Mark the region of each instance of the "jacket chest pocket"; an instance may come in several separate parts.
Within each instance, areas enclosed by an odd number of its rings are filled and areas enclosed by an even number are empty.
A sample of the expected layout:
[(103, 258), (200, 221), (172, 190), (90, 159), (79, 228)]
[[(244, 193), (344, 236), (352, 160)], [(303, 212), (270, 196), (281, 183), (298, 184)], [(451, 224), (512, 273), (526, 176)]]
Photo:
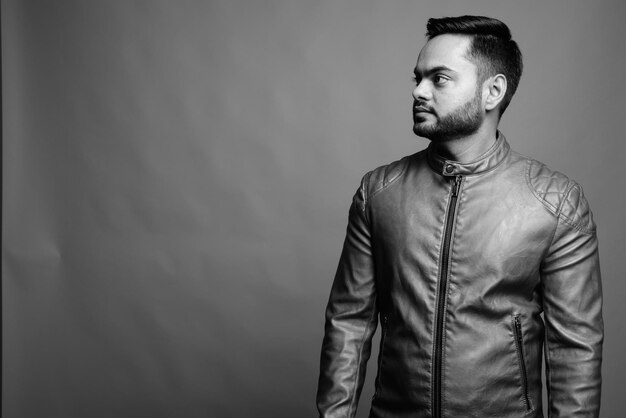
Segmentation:
[(518, 361), (520, 377), (524, 403), (527, 411), (531, 411), (533, 409), (530, 401), (527, 369), (525, 356), (522, 323), (520, 315), (515, 315), (512, 320), (512, 325), (516, 352)]

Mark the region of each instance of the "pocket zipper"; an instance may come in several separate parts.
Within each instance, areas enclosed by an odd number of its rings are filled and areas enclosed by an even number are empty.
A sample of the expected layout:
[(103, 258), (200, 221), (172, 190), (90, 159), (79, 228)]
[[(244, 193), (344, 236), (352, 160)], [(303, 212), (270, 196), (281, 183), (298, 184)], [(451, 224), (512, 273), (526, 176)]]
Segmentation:
[(525, 361), (524, 350), (523, 337), (520, 316), (516, 315), (514, 318), (514, 328), (515, 340), (517, 351), (520, 369), (522, 380), (523, 390), (526, 407), (528, 411), (532, 410), (529, 397), (528, 384), (527, 373)]

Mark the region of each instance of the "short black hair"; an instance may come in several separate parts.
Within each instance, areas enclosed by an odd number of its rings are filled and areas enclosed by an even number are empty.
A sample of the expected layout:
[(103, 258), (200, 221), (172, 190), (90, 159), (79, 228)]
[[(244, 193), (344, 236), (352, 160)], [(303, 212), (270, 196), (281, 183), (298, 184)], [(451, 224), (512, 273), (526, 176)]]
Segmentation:
[(498, 74), (503, 74), (507, 80), (507, 90), (500, 106), (500, 117), (508, 106), (512, 97), (517, 89), (523, 68), (522, 55), (517, 43), (513, 40), (508, 26), (498, 19), (481, 16), (464, 15), (457, 17), (432, 18), (428, 20), (426, 36), (430, 39), (443, 34), (464, 34), (472, 37), (472, 42), (468, 51), (468, 57), (478, 66), (478, 76), (481, 83), (489, 77)]

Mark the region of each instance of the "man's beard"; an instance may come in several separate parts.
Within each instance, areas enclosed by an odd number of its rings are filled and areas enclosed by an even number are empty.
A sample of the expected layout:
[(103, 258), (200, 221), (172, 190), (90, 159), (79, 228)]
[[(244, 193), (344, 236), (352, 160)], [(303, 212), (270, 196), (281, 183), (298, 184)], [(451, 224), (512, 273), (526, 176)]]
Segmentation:
[[(432, 112), (436, 119), (435, 122), (429, 124), (425, 122), (416, 122), (414, 117), (414, 133), (419, 136), (427, 138), (433, 141), (442, 141), (458, 139), (471, 135), (478, 131), (483, 121), (483, 117), (480, 107), (482, 96), (478, 88), (474, 97), (445, 116), (441, 117)], [(429, 107), (422, 104), (422, 106)]]

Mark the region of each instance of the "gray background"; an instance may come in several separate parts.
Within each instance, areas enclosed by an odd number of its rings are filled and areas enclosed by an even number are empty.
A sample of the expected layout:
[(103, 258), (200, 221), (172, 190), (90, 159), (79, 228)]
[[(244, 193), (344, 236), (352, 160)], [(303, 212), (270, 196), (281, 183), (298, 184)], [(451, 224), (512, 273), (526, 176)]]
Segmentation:
[[(583, 185), (598, 223), (605, 294), (606, 341), (604, 366), (603, 417), (621, 417), (625, 408), (623, 377), (626, 372), (624, 249), (624, 101), (625, 1), (449, 1), (445, 2), (337, 0), (195, 1), (64, 1), (2, 0), (3, 233), (3, 416), (7, 418), (69, 417), (313, 417), (324, 308), (342, 244), (350, 200), (364, 172), (427, 146), (411, 133), (411, 75), (428, 18), (469, 13), (495, 16), (508, 23), (524, 54), (526, 67), (519, 90), (500, 126), (514, 148), (570, 175)], [(366, 416), (374, 375), (370, 373), (360, 413)]]

